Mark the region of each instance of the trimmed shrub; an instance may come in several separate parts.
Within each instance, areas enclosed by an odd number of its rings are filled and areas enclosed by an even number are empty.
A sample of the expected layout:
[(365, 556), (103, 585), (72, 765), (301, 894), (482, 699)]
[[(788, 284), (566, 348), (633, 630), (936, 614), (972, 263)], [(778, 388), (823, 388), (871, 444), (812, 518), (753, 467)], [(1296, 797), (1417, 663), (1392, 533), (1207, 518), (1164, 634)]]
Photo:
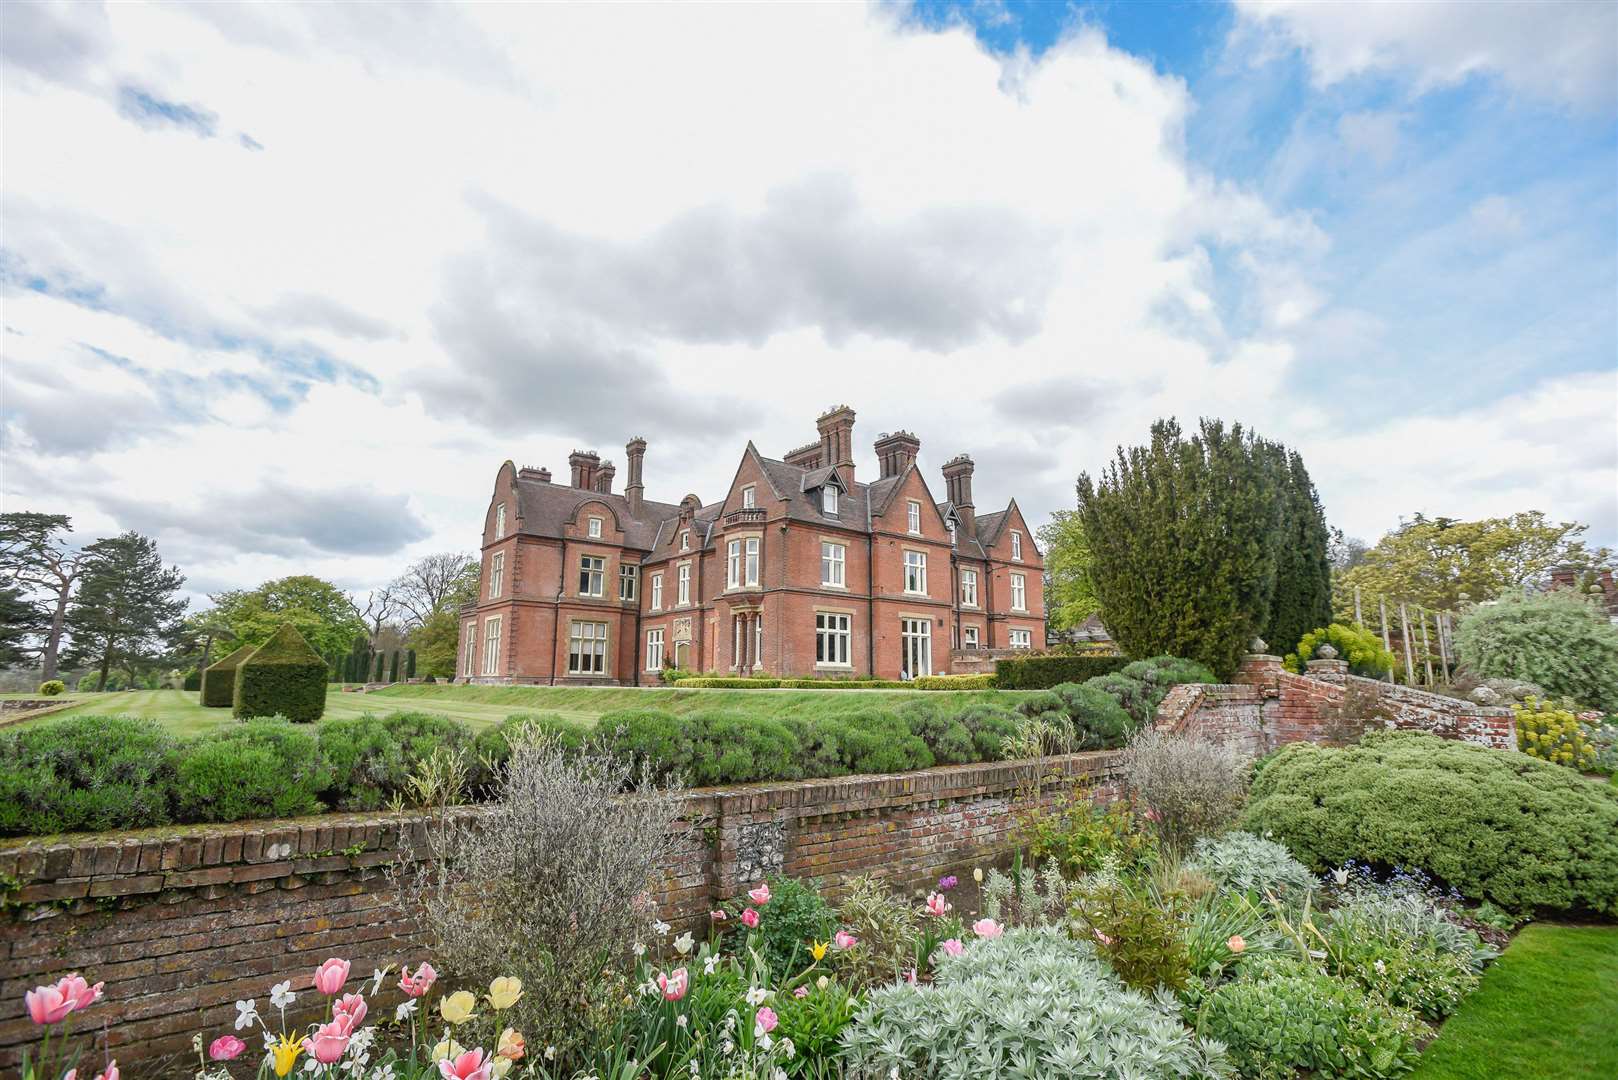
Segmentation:
[(1304, 634), (1293, 652), (1286, 655), (1282, 664), (1286, 670), (1300, 674), (1306, 672), (1306, 662), (1316, 658), (1316, 652), (1323, 645), (1329, 644), (1338, 652), (1338, 658), (1348, 663), (1350, 673), (1370, 678), (1379, 678), (1393, 669), (1394, 655), (1385, 648), (1377, 634), (1362, 626), (1334, 623), (1327, 627), (1316, 629)]
[(372, 715), (323, 721), (316, 730), (321, 755), (333, 778), (325, 799), (333, 808), (345, 810), (374, 810), (385, 806), (394, 794), (404, 791), (408, 780), (418, 764), (443, 747), (469, 760), (472, 740), (466, 725), (442, 716), (416, 712), (398, 712), (381, 719)]
[(200, 691), (202, 683), (202, 673), (193, 669), (185, 675), (182, 682), (181, 689), (188, 691)]
[(327, 666), (292, 624), (283, 624), (268, 640), (238, 665), (236, 670), (233, 714), (238, 719), (280, 716), (295, 722), (312, 723), (323, 715), (327, 693)]
[(236, 670), (254, 651), (254, 646), (242, 645), (204, 670), (201, 680), (201, 693), (200, 704), (204, 707), (232, 707), (234, 700)]
[(331, 770), (323, 760), (316, 737), (310, 730), (279, 719), (255, 719), (233, 728), (205, 736), (186, 747), (179, 760), (175, 788), (176, 810), (182, 820), (194, 822), (224, 822), (319, 813), (323, 808), (319, 795), (331, 784)]
[(475, 772), (486, 772), (491, 775), (510, 760), (512, 750), (511, 739), (519, 731), (532, 731), (555, 737), (566, 751), (572, 752), (582, 749), (587, 741), (586, 733), (577, 726), (554, 714), (534, 714), (521, 713), (510, 715), (499, 724), (478, 731), (473, 743), (473, 754), (476, 760)]
[(1080, 682), (1121, 669), (1130, 663), (1127, 657), (1102, 654), (1077, 654), (1073, 655), (1044, 655), (1002, 658), (997, 662), (994, 685), (1001, 689), (1046, 689), (1062, 683)]
[(1017, 734), (1018, 718), (1015, 711), (986, 702), (969, 705), (956, 714), (955, 718), (970, 734), (976, 754), (976, 760), (989, 761), (1002, 759), (1007, 742)]
[(941, 675), (920, 677), (907, 681), (858, 678), (782, 678), (763, 676), (706, 675), (682, 673), (670, 679), (673, 669), (665, 669), (665, 681), (682, 688), (701, 689), (803, 689), (826, 690), (851, 689), (935, 690), (967, 690), (992, 689), (995, 684), (993, 675)]
[(1258, 773), (1242, 825), (1252, 832), (1273, 836), (1317, 872), (1359, 859), (1383, 866), (1421, 868), (1475, 900), (1487, 899), (1509, 910), (1589, 908), (1609, 915), (1618, 914), (1618, 789), (1587, 780), (1572, 771), (1523, 755), (1413, 732), (1375, 732), (1349, 748), (1329, 748), (1300, 743), (1287, 746)]
[(61, 680), (58, 679), (54, 680), (49, 680), (41, 683), (38, 689), (38, 693), (46, 697), (58, 696), (66, 691), (66, 684)]
[(1580, 706), (1618, 713), (1618, 630), (1593, 603), (1567, 589), (1525, 597), (1509, 595), (1472, 611), (1458, 624), (1455, 636), (1458, 658), (1465, 667), (1477, 675), (1529, 681), (1539, 685), (1552, 697), (1568, 697)]
[(1076, 750), (1094, 750), (1122, 747), (1135, 726), (1130, 715), (1115, 698), (1093, 684), (1061, 683), (1051, 691), (1060, 701), (1062, 710), (1071, 726)]
[(132, 828), (167, 824), (171, 819), (176, 741), (153, 719), (127, 717), (76, 716), (42, 723), (0, 737), (0, 833), (11, 835)]

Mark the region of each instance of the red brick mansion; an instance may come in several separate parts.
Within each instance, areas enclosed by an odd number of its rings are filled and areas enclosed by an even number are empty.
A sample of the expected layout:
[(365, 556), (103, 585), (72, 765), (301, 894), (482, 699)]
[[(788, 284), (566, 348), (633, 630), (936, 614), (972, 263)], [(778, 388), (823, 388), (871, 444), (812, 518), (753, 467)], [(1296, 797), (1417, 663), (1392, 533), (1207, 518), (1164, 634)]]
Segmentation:
[(627, 481), (621, 494), (613, 490), (616, 468), (593, 452), (574, 452), (569, 484), (554, 483), (548, 470), (502, 465), (483, 525), (480, 599), (463, 609), (458, 677), (475, 683), (654, 684), (663, 666), (799, 677), (917, 677), (969, 666), (967, 651), (1045, 646), (1042, 557), (1014, 500), (999, 513), (976, 515), (972, 493), (973, 461), (963, 453), (943, 465), (946, 500), (936, 501), (916, 462), (920, 441), (907, 431), (885, 434), (874, 443), (880, 476), (868, 483), (855, 479), (852, 409), (839, 407), (818, 418), (819, 440), (774, 460), (747, 444), (725, 497), (706, 506), (693, 494), (672, 505), (644, 497), (644, 439), (627, 443)]

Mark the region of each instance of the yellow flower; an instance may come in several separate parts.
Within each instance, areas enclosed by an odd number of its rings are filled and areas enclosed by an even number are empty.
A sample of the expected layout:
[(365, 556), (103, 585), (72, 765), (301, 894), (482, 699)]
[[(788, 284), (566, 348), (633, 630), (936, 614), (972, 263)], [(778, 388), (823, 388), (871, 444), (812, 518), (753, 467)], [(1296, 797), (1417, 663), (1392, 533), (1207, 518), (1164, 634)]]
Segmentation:
[(828, 977), (823, 975), (816, 980), (816, 984), (819, 989), (824, 990), (830, 985), (830, 981)]
[(458, 1043), (452, 1039), (446, 1038), (434, 1046), (431, 1051), (430, 1059), (436, 1062), (459, 1056), (464, 1052), (464, 1048)]
[(817, 962), (823, 959), (826, 954), (828, 947), (827, 943), (810, 941), (810, 951), (813, 959)]
[(514, 1006), (523, 994), (521, 979), (514, 977), (498, 977), (491, 982), (488, 995), (488, 1002), (496, 1011), (502, 1011)]
[(274, 1072), (277, 1077), (285, 1077), (290, 1073), (298, 1056), (302, 1051), (301, 1041), (296, 1041), (284, 1032), (276, 1043), (272, 1045), (271, 1050)]
[(458, 1025), (473, 1018), (476, 999), (472, 992), (461, 990), (447, 996), (440, 1001), (440, 1013), (444, 1020), (452, 1025)]
[(495, 1080), (502, 1080), (508, 1074), (512, 1067), (513, 1063), (510, 1059), (496, 1057), (493, 1061), (489, 1062), (490, 1074)]

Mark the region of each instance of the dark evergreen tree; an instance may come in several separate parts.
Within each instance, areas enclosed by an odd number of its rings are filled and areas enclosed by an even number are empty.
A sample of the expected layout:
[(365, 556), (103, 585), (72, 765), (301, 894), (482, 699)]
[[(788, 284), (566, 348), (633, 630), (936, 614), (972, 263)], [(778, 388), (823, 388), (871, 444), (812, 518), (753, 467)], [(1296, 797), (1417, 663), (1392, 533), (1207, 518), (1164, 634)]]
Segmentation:
[(373, 677), (371, 681), (379, 683), (383, 682), (385, 653), (377, 652), (375, 656)]
[(67, 620), (74, 638), (100, 667), (96, 690), (104, 689), (112, 665), (131, 669), (181, 632), (180, 621), (188, 602), (175, 596), (185, 579), (175, 567), (164, 568), (154, 541), (131, 531), (90, 544), (84, 551), (86, 562), (81, 582)]
[(1299, 453), (1287, 452), (1281, 473), (1282, 522), (1275, 588), (1270, 617), (1262, 634), (1275, 654), (1291, 652), (1308, 631), (1331, 625), (1332, 617), (1331, 566), (1329, 550), (1332, 537), (1317, 492)]
[(1258, 438), (1238, 424), (1226, 429), (1221, 421), (1204, 419), (1189, 438), (1172, 418), (1152, 425), (1150, 445), (1121, 449), (1096, 482), (1087, 473), (1078, 479), (1078, 509), (1092, 549), (1092, 582), (1112, 636), (1129, 655), (1139, 658), (1168, 654), (1197, 660), (1224, 677), (1233, 673), (1249, 642), (1269, 625), (1282, 532), (1281, 476), (1285, 449)]
[(47, 623), (39, 607), (30, 601), (19, 587), (0, 584), (0, 665), (21, 664), (30, 657), (29, 642), (45, 631)]
[(391, 654), (388, 679), (389, 683), (397, 683), (399, 680), (401, 656), (398, 650), (394, 650)]
[(416, 672), (416, 651), (412, 648), (407, 651), (406, 658), (406, 680), (415, 678)]

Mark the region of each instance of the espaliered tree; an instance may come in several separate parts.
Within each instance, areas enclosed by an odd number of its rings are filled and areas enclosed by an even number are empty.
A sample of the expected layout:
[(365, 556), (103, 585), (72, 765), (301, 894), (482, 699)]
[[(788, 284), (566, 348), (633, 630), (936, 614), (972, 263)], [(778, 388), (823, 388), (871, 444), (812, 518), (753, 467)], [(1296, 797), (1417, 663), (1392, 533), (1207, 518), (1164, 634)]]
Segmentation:
[(1152, 425), (1150, 444), (1120, 450), (1097, 480), (1082, 474), (1077, 485), (1079, 517), (1091, 549), (1090, 581), (1113, 638), (1132, 656), (1169, 655), (1192, 658), (1228, 678), (1253, 638), (1270, 631), (1297, 636), (1329, 619), (1329, 583), (1316, 580), (1326, 562), (1327, 531), (1312, 484), (1299, 456), (1241, 427), (1205, 418), (1189, 437), (1172, 418)]

